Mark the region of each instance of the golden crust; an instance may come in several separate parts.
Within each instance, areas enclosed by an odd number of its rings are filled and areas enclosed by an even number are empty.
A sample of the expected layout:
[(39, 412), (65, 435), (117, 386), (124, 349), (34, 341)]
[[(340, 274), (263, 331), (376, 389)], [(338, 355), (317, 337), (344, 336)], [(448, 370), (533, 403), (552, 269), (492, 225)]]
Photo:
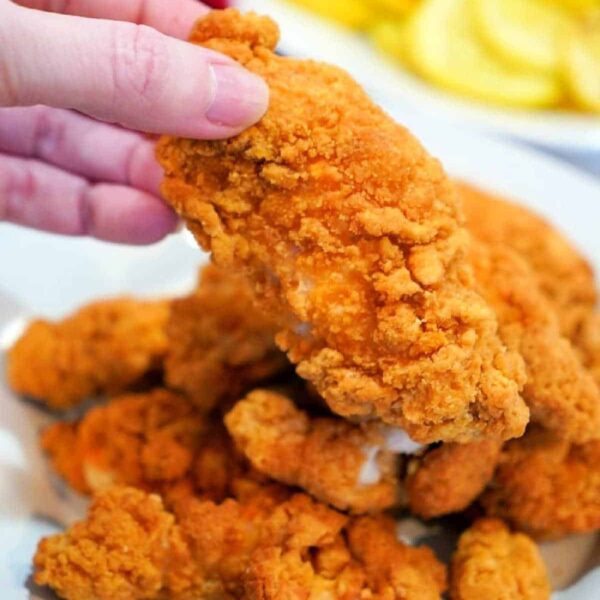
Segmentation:
[(338, 418), (313, 418), (295, 406), (291, 400), (280, 394), (264, 390), (255, 390), (237, 404), (225, 417), (226, 427), (238, 447), (257, 470), (280, 482), (302, 488), (319, 500), (342, 510), (358, 513), (379, 511), (394, 505), (398, 501), (397, 457), (386, 451), (378, 452), (377, 461), (380, 477), (373, 483), (361, 483), (361, 471), (368, 460), (370, 450), (378, 451), (383, 445), (383, 439), (376, 425), (356, 425)]
[(408, 473), (405, 482), (409, 508), (415, 514), (427, 519), (464, 510), (478, 497), (492, 478), (499, 459), (502, 443), (496, 440), (485, 440), (468, 444), (445, 443), (429, 451), (422, 457), (413, 459), (409, 462)]
[(479, 242), (473, 244), (471, 255), (477, 280), (485, 297), (496, 312), (500, 325), (500, 335), (507, 347), (521, 354), (526, 366), (527, 381), (523, 390), (523, 396), (531, 411), (531, 419), (563, 437), (580, 443), (600, 437), (600, 391), (593, 377), (585, 368), (570, 341), (562, 336), (555, 311), (541, 292), (530, 268), (513, 250), (502, 244), (484, 244)]
[(39, 320), (31, 323), (23, 335), (10, 350), (8, 357), (7, 377), (10, 385), (18, 393), (33, 397), (56, 409), (68, 408), (91, 396), (122, 391), (135, 385), (151, 370), (160, 367), (167, 348), (165, 327), (168, 316), (168, 301), (147, 302), (124, 298), (119, 298), (91, 303), (64, 320), (57, 322)]
[(455, 191), (440, 166), (409, 133), (376, 107), (350, 77), (335, 67), (277, 56), (273, 51), (277, 39), (276, 26), (268, 19), (231, 10), (212, 13), (198, 23), (190, 40), (229, 55), (266, 79), (270, 89), (270, 109), (259, 123), (231, 140), (209, 142), (164, 138), (158, 146), (158, 157), (167, 174), (162, 189), (169, 203), (182, 215), (202, 246), (211, 251), (216, 264), (227, 269), (244, 269), (266, 307), (287, 318), (276, 341), (298, 367), (298, 374), (312, 381), (333, 410), (344, 416), (376, 416), (407, 431), (414, 440), (425, 443), (437, 440), (468, 441), (486, 436), (508, 438), (521, 435), (529, 415), (518, 393), (519, 362), (503, 347), (496, 334), (497, 324), (492, 311), (475, 291), (465, 255), (467, 236)]
[[(221, 504), (190, 498), (180, 503), (174, 516), (163, 509), (160, 498), (134, 489), (116, 487), (98, 494), (93, 501), (87, 519), (58, 534), (40, 541), (34, 562), (36, 583), (50, 587), (66, 600), (136, 600), (143, 597), (148, 600), (207, 598), (250, 599), (310, 598), (318, 591), (317, 580), (326, 582), (321, 589), (332, 590), (331, 598), (344, 600), (353, 596), (385, 600), (438, 600), (446, 585), (445, 569), (428, 548), (411, 548), (396, 540), (393, 521), (384, 517), (351, 519), (326, 507), (301, 494), (292, 495), (283, 488), (261, 488), (243, 501), (227, 500)], [(282, 583), (290, 595), (278, 595)], [(285, 571), (285, 581), (278, 580), (278, 575)]]
[(545, 566), (538, 549), (531, 539), (521, 533), (512, 533), (499, 519), (480, 519), (461, 535), (457, 549), (452, 558), (450, 580), (450, 600), (550, 600), (550, 587)]
[(563, 335), (572, 340), (576, 338), (582, 322), (593, 310), (597, 299), (596, 287), (591, 266), (578, 250), (561, 232), (531, 210), (467, 184), (458, 182), (458, 189), (462, 197), (469, 230), (479, 239), (488, 243), (499, 243), (507, 245), (525, 259), (536, 275), (541, 289), (556, 310)]
[(243, 278), (220, 270), (209, 264), (202, 271), (198, 288), (194, 294), (171, 303), (167, 332), (169, 345), (165, 363), (165, 379), (167, 384), (186, 393), (195, 404), (204, 411), (208, 411), (221, 400), (235, 400), (253, 384), (265, 380), (286, 368), (288, 364), (284, 354), (276, 348), (274, 340), (276, 329), (272, 319), (266, 316), (255, 306), (252, 290)]
[(519, 529), (539, 538), (558, 538), (571, 533), (586, 532), (600, 529), (600, 442), (596, 441), (581, 445), (571, 444), (546, 431), (533, 429), (522, 438), (512, 441), (505, 446), (493, 482), (480, 500), (489, 515), (503, 518)]

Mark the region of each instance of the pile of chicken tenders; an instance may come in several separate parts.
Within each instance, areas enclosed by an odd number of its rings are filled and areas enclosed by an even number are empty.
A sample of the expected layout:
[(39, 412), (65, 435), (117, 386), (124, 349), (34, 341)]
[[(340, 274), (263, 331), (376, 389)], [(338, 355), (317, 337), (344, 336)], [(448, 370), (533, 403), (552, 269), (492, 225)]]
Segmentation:
[[(600, 319), (592, 270), (576, 248), (556, 229), (528, 209), (451, 179), (411, 134), (380, 110), (348, 75), (333, 66), (276, 55), (277, 27), (269, 18), (229, 10), (212, 13), (197, 23), (190, 40), (228, 55), (265, 79), (271, 90), (270, 109), (259, 123), (231, 140), (200, 141), (163, 137), (156, 152), (165, 172), (162, 193), (212, 259), (189, 296), (154, 300), (101, 299), (59, 322), (33, 321), (9, 352), (7, 375), (14, 391), (62, 412), (96, 396), (101, 399), (78, 420), (58, 419), (40, 435), (51, 466), (74, 490), (93, 496), (86, 519), (41, 541), (34, 558), (34, 580), (67, 600), (203, 599), (212, 600), (435, 600), (447, 592), (451, 600), (541, 600), (550, 598), (549, 580), (535, 541), (600, 529)], [(398, 540), (395, 517), (404, 513), (426, 520), (459, 512), (467, 525), (447, 566), (427, 546), (415, 547)]]

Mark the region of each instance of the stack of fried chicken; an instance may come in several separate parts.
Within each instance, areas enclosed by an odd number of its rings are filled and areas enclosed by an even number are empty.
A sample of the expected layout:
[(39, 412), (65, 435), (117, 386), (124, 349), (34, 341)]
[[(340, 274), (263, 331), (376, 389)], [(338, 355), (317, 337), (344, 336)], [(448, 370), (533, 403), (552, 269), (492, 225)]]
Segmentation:
[[(345, 73), (328, 65), (276, 56), (277, 28), (270, 19), (229, 10), (214, 13), (197, 23), (190, 40), (226, 54), (265, 78), (271, 89), (270, 109), (259, 123), (232, 140), (204, 142), (164, 137), (157, 152), (166, 174), (162, 192), (212, 258), (193, 293), (184, 298), (144, 301), (127, 298), (98, 301), (60, 322), (34, 321), (9, 353), (8, 378), (15, 391), (62, 411), (95, 396), (108, 396), (76, 421), (58, 421), (43, 432), (41, 442), (54, 469), (77, 491), (93, 496), (86, 520), (41, 541), (34, 559), (34, 579), (68, 600), (198, 599), (307, 600), (434, 600), (448, 591), (452, 600), (549, 599), (548, 576), (535, 541), (600, 529), (600, 326), (592, 271), (576, 249), (543, 219), (521, 207), (450, 179), (409, 133), (383, 113)], [(425, 520), (460, 512), (468, 524), (447, 567), (426, 547), (413, 547), (397, 539), (394, 516), (405, 513)]]

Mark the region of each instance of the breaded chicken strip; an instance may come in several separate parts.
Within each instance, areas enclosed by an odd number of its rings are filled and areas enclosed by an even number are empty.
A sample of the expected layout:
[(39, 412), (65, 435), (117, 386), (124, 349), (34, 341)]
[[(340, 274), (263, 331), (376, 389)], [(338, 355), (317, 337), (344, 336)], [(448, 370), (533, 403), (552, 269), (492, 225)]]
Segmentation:
[(142, 301), (125, 298), (120, 298), (91, 303), (62, 321), (52, 322), (41, 320), (32, 322), (22, 336), (9, 351), (7, 373), (8, 382), (15, 392), (36, 398), (54, 408), (69, 408), (94, 395), (123, 391), (135, 385), (150, 371), (160, 366), (167, 349), (166, 324), (169, 310), (167, 301)]
[(332, 543), (320, 545), (312, 555), (305, 555), (293, 549), (277, 547), (265, 548), (253, 553), (245, 583), (246, 599), (251, 600), (298, 600), (326, 598), (336, 600), (355, 598), (368, 598), (374, 600), (436, 600), (445, 587), (445, 571), (441, 564), (437, 563), (429, 549), (423, 548), (415, 549), (399, 543), (395, 534), (395, 522), (391, 519), (381, 515), (376, 517), (363, 517), (350, 521), (343, 532), (346, 537), (338, 536)]
[(522, 533), (512, 533), (501, 520), (493, 519), (480, 519), (461, 535), (457, 549), (452, 557), (450, 581), (450, 600), (549, 600), (551, 591), (546, 568), (538, 549), (532, 540)]
[(233, 139), (209, 142), (164, 138), (158, 146), (158, 157), (166, 172), (162, 192), (222, 269), (244, 269), (267, 309), (285, 318), (277, 341), (296, 365), (300, 375), (313, 382), (335, 413), (345, 416), (376, 417), (404, 429), (421, 444), (439, 440), (468, 441), (487, 436), (510, 438), (521, 434), (528, 419), (528, 410), (519, 395), (520, 361), (500, 344), (494, 313), (473, 288), (473, 281), (466, 257), (467, 234), (455, 189), (439, 165), (408, 132), (373, 104), (361, 88), (341, 69), (319, 63), (280, 57), (273, 52), (279, 33), (271, 20), (230, 10), (211, 13), (197, 24), (190, 40), (231, 56), (266, 80), (271, 91), (269, 111), (259, 123)]
[(483, 294), (497, 314), (500, 325), (500, 335), (507, 347), (521, 354), (525, 363), (527, 374), (527, 381), (523, 391), (523, 396), (531, 411), (531, 419), (563, 437), (580, 443), (600, 437), (600, 391), (593, 377), (585, 368), (570, 342), (561, 335), (556, 313), (539, 288), (531, 270), (523, 259), (504, 244), (484, 244), (479, 242), (473, 244), (471, 255), (477, 279)]
[[(337, 418), (328, 417), (314, 418), (296, 407), (290, 399), (280, 394), (264, 390), (255, 390), (235, 405), (225, 418), (226, 427), (238, 447), (256, 469), (276, 480), (289, 485), (301, 487), (316, 498), (337, 508), (355, 513), (372, 512), (391, 507), (398, 502), (398, 484), (399, 456), (387, 448), (386, 431), (377, 423), (359, 425)], [(406, 439), (408, 450), (411, 442)]]
[(42, 433), (42, 446), (49, 455), (55, 469), (78, 491), (88, 493), (104, 489), (115, 484), (127, 485), (176, 496), (187, 491), (201, 493), (215, 499), (222, 499), (229, 491), (233, 480), (248, 471), (242, 458), (235, 450), (221, 424), (200, 414), (196, 407), (185, 398), (167, 390), (157, 389), (148, 393), (124, 395), (110, 400), (107, 404), (93, 408), (77, 423), (60, 422), (52, 425)]
[(408, 466), (407, 476), (404, 482), (409, 508), (412, 513), (427, 519), (464, 510), (479, 496), (492, 478), (499, 459), (502, 443), (496, 440), (485, 440), (468, 444), (445, 443), (428, 451), (424, 456), (411, 459)]
[(94, 499), (87, 519), (62, 533), (47, 538), (40, 543), (34, 561), (36, 583), (50, 587), (66, 600), (152, 600), (204, 598), (224, 599), (273, 598), (296, 598), (288, 595), (261, 595), (263, 590), (274, 590), (281, 572), (265, 569), (267, 557), (285, 556), (288, 579), (283, 584), (301, 598), (317, 598), (320, 589), (327, 589), (331, 599), (368, 598), (387, 600), (425, 600), (438, 598), (445, 587), (445, 570), (428, 548), (408, 548), (394, 538), (394, 522), (386, 519), (350, 519), (300, 494), (291, 496), (284, 488), (261, 490), (243, 502), (227, 500), (220, 505), (192, 498), (181, 504), (175, 518), (162, 507), (159, 497), (128, 488), (111, 488)]
[(222, 271), (210, 264), (202, 270), (198, 288), (193, 295), (171, 302), (169, 320), (167, 325), (168, 351), (165, 362), (165, 378), (168, 385), (185, 392), (199, 408), (208, 411), (221, 399), (236, 399), (253, 384), (267, 379), (286, 368), (289, 364), (284, 354), (276, 348), (274, 339), (276, 328), (272, 320), (261, 312), (254, 304), (252, 291), (248, 283), (242, 277)]
[(600, 529), (600, 441), (577, 445), (557, 438), (552, 433), (538, 429), (532, 429), (522, 438), (510, 442), (504, 448), (499, 465), (492, 483), (480, 500), (490, 516), (497, 516), (507, 520), (514, 526), (539, 538), (558, 538), (571, 533), (586, 532)]
[(583, 320), (576, 339), (574, 343), (584, 365), (592, 375), (598, 386), (600, 386), (600, 312), (597, 311), (590, 314)]
[(508, 245), (525, 259), (537, 276), (541, 290), (550, 301), (558, 314), (562, 333), (569, 339), (575, 339), (581, 323), (594, 308), (597, 298), (597, 293), (591, 266), (574, 245), (557, 229), (536, 213), (527, 208), (486, 192), (468, 184), (458, 182), (459, 192), (462, 197), (469, 230), (478, 238), (488, 243), (500, 243)]

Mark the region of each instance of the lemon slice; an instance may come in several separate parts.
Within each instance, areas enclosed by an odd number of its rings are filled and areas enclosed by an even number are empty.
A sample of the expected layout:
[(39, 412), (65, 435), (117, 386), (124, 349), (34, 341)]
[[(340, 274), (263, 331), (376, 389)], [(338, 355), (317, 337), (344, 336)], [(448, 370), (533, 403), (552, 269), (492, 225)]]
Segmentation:
[(556, 79), (545, 74), (524, 72), (506, 65), (490, 54), (477, 35), (470, 0), (426, 0), (410, 18), (409, 31), (411, 61), (420, 74), (434, 83), (454, 92), (493, 103), (521, 107), (537, 107), (554, 105), (561, 99), (562, 91)]
[(575, 101), (583, 108), (600, 113), (600, 15), (594, 19), (590, 19), (574, 30), (572, 34), (567, 36), (564, 47), (564, 72), (568, 87)]
[(479, 34), (492, 51), (505, 60), (517, 66), (552, 74), (558, 72), (560, 59), (560, 40), (573, 25), (573, 16), (556, 3), (540, 0), (472, 0)]
[(324, 17), (333, 20), (353, 29), (362, 29), (368, 24), (372, 16), (372, 12), (367, 1), (363, 0), (289, 0), (292, 2)]
[(419, 0), (371, 0), (371, 2), (375, 8), (387, 12), (389, 15), (397, 17), (404, 17), (419, 4)]
[(406, 21), (381, 20), (375, 23), (369, 33), (373, 44), (381, 51), (395, 60), (405, 64), (409, 62), (410, 54), (408, 45)]

